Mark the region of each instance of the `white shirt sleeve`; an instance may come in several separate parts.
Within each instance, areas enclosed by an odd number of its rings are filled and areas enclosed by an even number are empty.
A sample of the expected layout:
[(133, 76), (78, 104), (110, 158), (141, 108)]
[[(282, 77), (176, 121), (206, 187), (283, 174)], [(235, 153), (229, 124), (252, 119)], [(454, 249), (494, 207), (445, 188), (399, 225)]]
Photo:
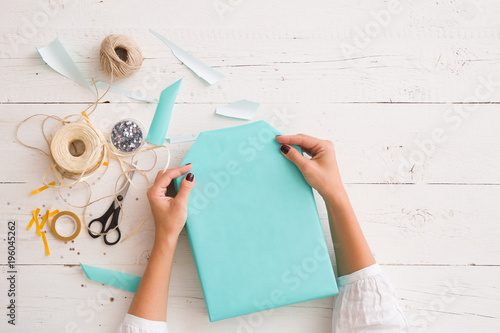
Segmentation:
[(116, 333), (168, 333), (167, 323), (160, 321), (153, 321), (138, 317), (130, 314), (126, 314), (125, 318), (119, 327)]
[(408, 332), (408, 325), (401, 309), (397, 301), (396, 291), (377, 263), (373, 265), (337, 279), (339, 290), (339, 294), (335, 297), (332, 324), (332, 333), (349, 332), (382, 332), (386, 333), (391, 332)]

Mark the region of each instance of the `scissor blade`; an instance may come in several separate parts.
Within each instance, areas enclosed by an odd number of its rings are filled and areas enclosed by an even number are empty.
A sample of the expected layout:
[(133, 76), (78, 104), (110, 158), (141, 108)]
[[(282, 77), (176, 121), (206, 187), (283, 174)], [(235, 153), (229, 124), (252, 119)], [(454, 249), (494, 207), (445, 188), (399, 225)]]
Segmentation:
[[(137, 168), (135, 164), (133, 164), (132, 167), (131, 171), (129, 172), (129, 176), (124, 178), (126, 179), (125, 180), (126, 184), (124, 185), (122, 190), (117, 193), (117, 196), (120, 195), (124, 198), (130, 186), (132, 178)], [(129, 180), (130, 178), (130, 182)]]

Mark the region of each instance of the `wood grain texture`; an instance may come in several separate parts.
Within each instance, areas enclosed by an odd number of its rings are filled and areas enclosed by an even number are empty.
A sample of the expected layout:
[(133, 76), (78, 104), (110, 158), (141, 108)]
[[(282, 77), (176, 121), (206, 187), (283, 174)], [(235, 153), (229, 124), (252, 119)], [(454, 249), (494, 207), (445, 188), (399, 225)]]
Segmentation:
[[(498, 284), (499, 267), (449, 266), (382, 266), (397, 289), (400, 300), (413, 331), (439, 332), (477, 330), (490, 333), (498, 324), (499, 291), (494, 286)], [(17, 296), (20, 316), (18, 331), (80, 331), (112, 332), (120, 322), (134, 294), (86, 280), (78, 265), (21, 265), (19, 286), (25, 289)], [(253, 332), (331, 332), (331, 316), (333, 301), (331, 297), (276, 309), (271, 313), (263, 312), (262, 317), (249, 315), (213, 323), (209, 323), (199, 281), (191, 264), (187, 268), (177, 255), (171, 282), (172, 293), (169, 299), (168, 321), (170, 330), (192, 332), (237, 332), (246, 323), (252, 325)], [(144, 265), (123, 265), (108, 263), (107, 267), (130, 273), (142, 274)], [(6, 282), (2, 278), (0, 285), (5, 290)], [(3, 266), (0, 271), (5, 274)]]
[[(321, 103), (289, 103), (262, 104), (254, 120), (266, 120), (284, 133), (291, 134), (300, 132), (331, 140), (335, 143), (342, 175), (346, 183), (374, 183), (419, 184), (423, 183), (476, 184), (500, 184), (500, 153), (497, 128), (491, 124), (500, 122), (500, 116), (497, 105), (475, 105), (476, 110), (468, 111), (464, 106), (400, 104), (346, 104), (336, 105)], [(40, 157), (38, 166), (13, 160), (5, 161), (0, 168), (2, 181), (24, 181), (32, 183), (38, 181), (50, 165), (42, 154), (19, 145), (14, 137), (16, 125), (30, 115), (39, 113), (56, 115), (61, 117), (77, 113), (86, 108), (86, 104), (10, 104), (0, 106), (4, 118), (0, 123), (0, 131), (10, 134), (0, 139), (5, 152), (15, 154), (22, 160), (35, 156)], [(245, 122), (216, 115), (215, 108), (222, 104), (181, 104), (176, 105), (167, 136), (172, 137), (187, 135), (207, 130), (239, 125)], [(124, 117), (136, 118), (148, 127), (154, 114), (156, 104), (121, 103), (121, 98), (110, 94), (109, 99), (112, 103), (99, 105), (98, 112), (91, 116), (91, 121), (105, 133), (109, 133), (110, 127)], [(47, 149), (40, 130), (42, 118), (38, 117), (21, 126), (20, 135), (25, 143)], [(179, 165), (192, 143), (170, 145), (174, 165)], [(145, 165), (152, 161), (152, 154), (144, 155)], [(437, 129), (443, 132), (439, 140), (435, 140), (434, 133)], [(466, 118), (458, 113), (457, 108), (466, 113)], [(51, 126), (49, 122), (45, 132), (50, 133)]]
[[(37, 55), (35, 46), (44, 46), (58, 36), (86, 77), (108, 81), (98, 63), (99, 44), (105, 36), (114, 33), (128, 34), (137, 41), (146, 59), (139, 73), (115, 84), (156, 97), (162, 89), (179, 78), (184, 77), (167, 136), (179, 136), (242, 124), (239, 120), (220, 117), (214, 113), (216, 107), (243, 98), (262, 103), (254, 120), (266, 120), (284, 133), (305, 133), (334, 141), (347, 190), (375, 256), (395, 286), (413, 332), (496, 332), (500, 329), (499, 302), (500, 266), (499, 227), (500, 155), (498, 124), (500, 120), (500, 46), (499, 1), (490, 0), (437, 0), (403, 1), (399, 12), (383, 18), (391, 0), (246, 1), (70, 0), (34, 2), (23, 0), (2, 4), (0, 15), (0, 145), (3, 156), (0, 166), (0, 204), (2, 215), (0, 226), (0, 293), (7, 291), (7, 221), (18, 222), (18, 325), (14, 328), (1, 319), (1, 332), (111, 332), (117, 327), (129, 305), (133, 294), (86, 280), (78, 262), (142, 275), (148, 260), (154, 228), (151, 219), (133, 238), (112, 248), (90, 238), (85, 231), (73, 242), (64, 243), (47, 234), (51, 255), (46, 258), (41, 239), (26, 229), (33, 208), (81, 211), (66, 204), (52, 189), (30, 197), (29, 192), (41, 186), (41, 178), (50, 165), (44, 155), (21, 146), (14, 136), (17, 123), (35, 113), (63, 116), (83, 111), (94, 99), (89, 92), (50, 69)], [(210, 324), (189, 245), (184, 231), (176, 251), (168, 318), (171, 332), (246, 332), (274, 332), (331, 332), (332, 297), (276, 309), (272, 314), (252, 315)], [(148, 128), (157, 105), (140, 103), (110, 92), (90, 120), (106, 133), (113, 123), (125, 117), (137, 118)], [(147, 31), (154, 28), (203, 61), (225, 74), (226, 78), (212, 86), (208, 86), (174, 57), (167, 47)], [(128, 234), (150, 212), (145, 193), (149, 182), (139, 175), (135, 177), (139, 189), (132, 189), (126, 199), (122, 233)], [(119, 172), (113, 162), (105, 175), (89, 180), (94, 198), (109, 194)], [(44, 147), (39, 118), (23, 126), (21, 134), (28, 144)], [(83, 185), (62, 191), (62, 197), (74, 204), (82, 204), (88, 193)], [(173, 166), (179, 165), (193, 143), (170, 145)], [(317, 196), (318, 209), (325, 234), (329, 234), (325, 207)], [(89, 208), (87, 219), (110, 204), (106, 200)], [(167, 160), (165, 151), (159, 151), (159, 165), (147, 175), (152, 178)], [(142, 166), (153, 164), (154, 156), (148, 153), (139, 159)], [(334, 255), (329, 238), (330, 255)]]

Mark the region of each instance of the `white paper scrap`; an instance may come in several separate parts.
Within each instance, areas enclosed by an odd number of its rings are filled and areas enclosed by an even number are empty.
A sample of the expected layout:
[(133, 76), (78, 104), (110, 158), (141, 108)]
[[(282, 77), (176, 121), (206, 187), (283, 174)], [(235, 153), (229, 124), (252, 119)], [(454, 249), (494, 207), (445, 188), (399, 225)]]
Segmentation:
[(96, 94), (95, 90), (83, 76), (78, 68), (58, 38), (57, 38), (47, 46), (40, 48), (36, 48), (38, 52), (42, 58), (52, 69), (56, 71), (62, 75), (67, 77), (73, 80), (85, 88), (91, 91), (94, 95)]
[(165, 140), (171, 144), (174, 144), (192, 141), (195, 141), (199, 135), (200, 134), (191, 134), (193, 135), (175, 137), (171, 138), (168, 138)]
[(242, 119), (249, 120), (253, 118), (260, 104), (258, 103), (246, 100), (240, 100), (233, 103), (228, 104), (217, 108), (216, 113), (224, 116)]
[(156, 98), (145, 96), (139, 93), (127, 90), (122, 88), (115, 85), (111, 85), (111, 88), (109, 83), (101, 81), (97, 81), (96, 85), (98, 89), (106, 91), (109, 86), (109, 91), (115, 93), (120, 94), (133, 99), (150, 103), (158, 102), (158, 99)]
[(213, 84), (224, 78), (224, 75), (215, 70), (194, 57), (163, 36), (151, 29), (148, 30), (166, 44), (171, 50), (176, 57), (189, 68), (197, 75), (208, 83)]

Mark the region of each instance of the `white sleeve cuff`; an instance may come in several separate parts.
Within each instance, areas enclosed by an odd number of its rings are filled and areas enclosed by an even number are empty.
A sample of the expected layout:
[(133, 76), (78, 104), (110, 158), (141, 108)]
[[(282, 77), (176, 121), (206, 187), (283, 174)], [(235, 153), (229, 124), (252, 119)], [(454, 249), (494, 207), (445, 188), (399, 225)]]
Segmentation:
[(382, 274), (382, 271), (378, 263), (375, 263), (375, 264), (359, 270), (350, 274), (339, 277), (338, 276), (337, 282), (339, 287), (354, 283), (354, 282), (368, 278), (374, 276)]
[(356, 333), (366, 332), (375, 333), (395, 333), (408, 332), (408, 325), (404, 317), (403, 312), (398, 303), (396, 291), (378, 264), (375, 264), (344, 276), (338, 278), (339, 293), (335, 298), (332, 320), (332, 329), (333, 333), (345, 333), (343, 332)]
[(162, 321), (155, 321), (149, 320), (139, 317), (127, 313), (118, 332), (121, 333), (168, 333), (168, 328), (167, 323)]

